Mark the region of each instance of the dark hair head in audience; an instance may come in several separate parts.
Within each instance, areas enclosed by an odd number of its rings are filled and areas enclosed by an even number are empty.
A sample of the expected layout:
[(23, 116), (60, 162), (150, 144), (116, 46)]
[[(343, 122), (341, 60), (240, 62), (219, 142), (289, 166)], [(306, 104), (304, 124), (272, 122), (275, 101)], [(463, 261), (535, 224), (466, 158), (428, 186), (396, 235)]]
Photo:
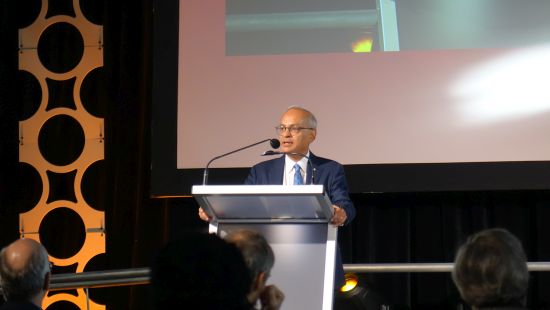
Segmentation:
[(230, 232), (224, 239), (229, 242), (237, 246), (240, 250), (251, 273), (252, 278), (256, 277), (261, 273), (265, 273), (268, 277), (274, 265), (275, 259), (274, 253), (268, 242), (266, 240), (262, 235), (252, 230), (241, 229)]
[(248, 271), (241, 253), (235, 246), (226, 242), (213, 234), (196, 234), (188, 235), (165, 246), (159, 253), (152, 267), (152, 286), (155, 309), (183, 308), (188, 309), (250, 309), (246, 297), (251, 284), (251, 277)]
[(459, 248), (455, 260), (455, 264), (452, 277), (464, 301), (474, 308), (512, 306), (524, 306), (528, 288), (529, 276), (526, 257), (520, 241), (516, 237), (506, 230), (497, 228), (484, 230), (469, 237), (466, 243)]

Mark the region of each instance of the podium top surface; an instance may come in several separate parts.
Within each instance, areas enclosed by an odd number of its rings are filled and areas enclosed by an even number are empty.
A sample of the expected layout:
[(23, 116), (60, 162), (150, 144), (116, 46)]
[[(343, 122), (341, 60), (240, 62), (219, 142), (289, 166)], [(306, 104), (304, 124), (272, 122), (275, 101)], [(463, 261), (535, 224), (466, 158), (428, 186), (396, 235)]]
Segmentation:
[(247, 194), (252, 195), (287, 194), (323, 194), (323, 185), (302, 185), (298, 186), (290, 185), (197, 185), (192, 187), (192, 194), (194, 195), (198, 194), (237, 195)]
[(332, 215), (332, 210), (330, 201), (323, 191), (323, 185), (304, 185), (296, 186), (274, 185), (216, 185), (214, 186), (193, 186), (192, 193), (198, 202), (213, 219), (220, 222), (225, 221), (241, 222), (258, 221), (294, 221), (311, 220), (325, 222), (329, 221)]

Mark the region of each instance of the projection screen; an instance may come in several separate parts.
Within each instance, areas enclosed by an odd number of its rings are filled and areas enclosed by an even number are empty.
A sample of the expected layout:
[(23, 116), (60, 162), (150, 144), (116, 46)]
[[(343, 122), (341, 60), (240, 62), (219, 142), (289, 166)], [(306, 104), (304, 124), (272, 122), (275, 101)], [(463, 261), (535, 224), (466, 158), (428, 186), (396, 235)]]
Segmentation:
[[(154, 168), (169, 164), (173, 166), (168, 174), (179, 175), (172, 183), (152, 187), (162, 195), (162, 186), (175, 188), (165, 193), (187, 192), (189, 184), (201, 182), (197, 176), (211, 158), (263, 139), (276, 137), (274, 129), (287, 106), (300, 105), (314, 112), (319, 122), (317, 139), (310, 147), (315, 154), (334, 159), (345, 165), (351, 188), (356, 192), (380, 191), (508, 189), (537, 189), (549, 187), (550, 131), (550, 94), (546, 86), (550, 76), (550, 21), (543, 12), (550, 12), (550, 3), (544, 1), (482, 0), (419, 0), (397, 1), (389, 0), (303, 1), (180, 0), (177, 30), (177, 47), (176, 58), (168, 66), (169, 57), (155, 56), (154, 64), (172, 71), (169, 75), (155, 68), (154, 115), (165, 115), (174, 121), (170, 140), (157, 142), (160, 136), (153, 134), (153, 175), (160, 175)], [(248, 167), (267, 158), (259, 156), (270, 144), (264, 144), (215, 161), (212, 165), (214, 175), (219, 168), (220, 182), (239, 182)], [(167, 85), (176, 85), (176, 97), (158, 104), (167, 78), (176, 75)], [(167, 149), (172, 158), (155, 163), (159, 149)], [(370, 44), (370, 51), (354, 52), (358, 43)], [(153, 119), (153, 130), (156, 124), (170, 120)], [(155, 46), (158, 55), (167, 52), (161, 47)], [(177, 105), (168, 109), (160, 107), (168, 104)]]

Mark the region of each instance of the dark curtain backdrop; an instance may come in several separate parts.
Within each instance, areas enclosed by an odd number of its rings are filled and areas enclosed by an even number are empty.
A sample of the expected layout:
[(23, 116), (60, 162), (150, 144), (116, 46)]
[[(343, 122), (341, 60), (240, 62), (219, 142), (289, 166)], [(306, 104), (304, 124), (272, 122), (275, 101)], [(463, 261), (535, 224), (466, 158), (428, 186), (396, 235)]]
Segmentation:
[[(94, 71), (82, 94), (87, 109), (94, 115), (105, 118), (105, 160), (94, 164), (86, 174), (83, 191), (89, 204), (99, 210), (105, 211), (107, 235), (107, 253), (94, 258), (87, 267), (87, 271), (148, 266), (157, 250), (168, 240), (192, 230), (206, 231), (208, 227), (196, 217), (197, 205), (192, 198), (150, 199), (150, 165), (152, 84), (153, 0), (98, 1), (82, 0), (81, 4), (88, 19), (104, 26), (104, 67)], [(523, 241), (530, 261), (550, 261), (550, 196), (548, 191), (502, 191), (495, 192), (355, 193), (351, 194), (357, 208), (357, 217), (351, 225), (340, 230), (339, 237), (345, 263), (452, 262), (456, 247), (471, 233), (487, 227), (506, 227)], [(40, 95), (39, 90), (28, 75), (18, 71), (17, 28), (31, 23), (39, 1), (6, 0), (0, 4), (0, 202), (0, 246), (4, 246), (18, 237), (18, 214), (33, 208), (43, 188), (32, 167), (18, 162), (18, 121), (30, 116)], [(398, 274), (362, 274), (361, 281), (389, 304), (408, 306), (413, 309), (455, 309), (460, 300), (448, 273)], [(49, 251), (60, 257), (72, 255), (82, 240), (82, 229), (69, 214), (55, 214), (44, 223), (40, 230)], [(113, 309), (148, 309), (148, 286), (91, 289), (92, 299)], [(533, 309), (550, 309), (550, 279), (548, 273), (533, 273), (529, 301)], [(44, 146), (60, 148), (59, 153), (74, 146), (70, 133), (60, 124), (45, 138)], [(44, 54), (61, 63), (72, 46), (61, 37)], [(63, 198), (72, 190), (70, 182), (60, 177), (52, 186), (54, 196)], [(55, 12), (64, 12), (64, 7), (70, 7), (71, 0), (58, 0), (51, 4), (59, 5)], [(74, 267), (56, 268), (55, 272), (70, 272)], [(52, 90), (62, 96), (64, 86)], [(64, 141), (63, 147), (59, 147), (59, 140)]]

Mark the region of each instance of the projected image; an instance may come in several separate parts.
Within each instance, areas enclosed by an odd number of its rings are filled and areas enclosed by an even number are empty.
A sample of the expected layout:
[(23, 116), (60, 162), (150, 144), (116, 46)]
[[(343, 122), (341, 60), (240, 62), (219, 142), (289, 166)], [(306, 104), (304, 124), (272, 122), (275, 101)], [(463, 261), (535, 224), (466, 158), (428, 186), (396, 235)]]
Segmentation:
[(378, 30), (378, 21), (377, 9), (375, 0), (348, 0), (330, 1), (308, 0), (271, 0), (267, 1), (245, 0), (226, 0), (226, 55), (252, 55), (345, 52), (368, 52), (380, 49), (377, 42)]
[(305, 0), (273, 0), (265, 1), (243, 0), (226, 0), (226, 55), (253, 55), (344, 52), (358, 52), (415, 50), (490, 48), (508, 48), (550, 43), (550, 19), (546, 17), (550, 9), (550, 1), (530, 1), (527, 6), (525, 2), (509, 0), (467, 0), (457, 1), (423, 0), (396, 1), (392, 0), (353, 0), (331, 1)]
[(550, 20), (547, 15), (550, 10), (550, 1), (482, 0), (462, 0), (458, 1), (446, 0), (409, 0), (405, 1), (395, 1), (396, 5), (400, 50), (462, 49), (483, 48), (513, 48), (550, 43)]

